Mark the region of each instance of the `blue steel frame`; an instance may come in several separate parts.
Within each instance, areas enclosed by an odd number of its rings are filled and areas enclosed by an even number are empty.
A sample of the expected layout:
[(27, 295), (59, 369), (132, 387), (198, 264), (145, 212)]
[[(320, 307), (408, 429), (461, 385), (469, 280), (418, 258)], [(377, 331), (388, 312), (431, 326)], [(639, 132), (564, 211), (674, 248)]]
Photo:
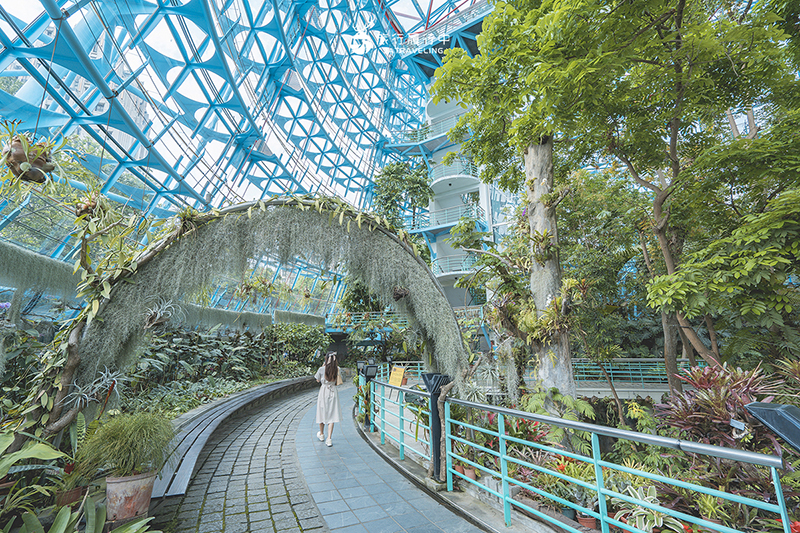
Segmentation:
[[(339, 196), (359, 208), (368, 208), (373, 198), (373, 175), (384, 163), (419, 152), (424, 143), (404, 143), (404, 134), (423, 125), (428, 82), (443, 53), (443, 43), (475, 51), (474, 41), (482, 18), (490, 8), (486, 0), (400, 0), (352, 3), (345, 0), (189, 0), (35, 0), (25, 3), (0, 2), (0, 80), (0, 120), (21, 120), (18, 130), (37, 138), (74, 139), (76, 134), (95, 148), (82, 165), (99, 179), (102, 194), (147, 216), (168, 217), (186, 206), (201, 210), (275, 195), (317, 193)], [(45, 253), (64, 258), (71, 248), (69, 229), (62, 235), (49, 237), (61, 243)], [(72, 179), (67, 183), (79, 191), (88, 191), (91, 185)], [(1, 226), (12, 224), (20, 209), (3, 215)]]

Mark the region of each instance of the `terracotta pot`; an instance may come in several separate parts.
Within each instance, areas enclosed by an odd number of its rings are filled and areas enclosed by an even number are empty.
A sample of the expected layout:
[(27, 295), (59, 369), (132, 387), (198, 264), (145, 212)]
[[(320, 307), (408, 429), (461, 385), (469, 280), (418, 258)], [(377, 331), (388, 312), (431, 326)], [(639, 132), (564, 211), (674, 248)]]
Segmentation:
[(127, 519), (139, 516), (146, 516), (149, 508), (153, 488), (157, 472), (153, 472), (118, 478), (106, 477), (106, 487), (107, 513), (108, 521), (115, 521)]
[(477, 476), (476, 471), (474, 468), (464, 467), (464, 472), (466, 477), (472, 480), (477, 480)]
[(77, 486), (70, 490), (57, 492), (55, 495), (55, 503), (57, 507), (61, 507), (69, 505), (72, 507), (79, 502), (82, 498), (84, 491), (87, 487), (83, 486)]
[(461, 474), (465, 474), (465, 471), (463, 465), (455, 465), (454, 467), (455, 471), (460, 473)]
[(587, 527), (591, 529), (597, 529), (597, 521), (596, 517), (579, 515), (577, 518), (578, 523), (582, 526)]

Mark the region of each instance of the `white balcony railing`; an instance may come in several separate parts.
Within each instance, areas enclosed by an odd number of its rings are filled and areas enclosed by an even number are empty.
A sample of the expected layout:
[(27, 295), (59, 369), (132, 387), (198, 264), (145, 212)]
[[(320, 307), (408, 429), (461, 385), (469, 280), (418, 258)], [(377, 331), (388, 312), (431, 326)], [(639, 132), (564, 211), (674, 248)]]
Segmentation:
[(431, 182), (447, 177), (461, 175), (478, 177), (478, 171), (477, 167), (474, 163), (467, 161), (461, 160), (449, 165), (442, 164), (438, 164), (433, 167), (430, 172)]
[(468, 217), (477, 219), (481, 221), (485, 221), (485, 212), (481, 207), (474, 205), (462, 205), (428, 212), (417, 215), (414, 221), (408, 220), (405, 226), (408, 230), (418, 230), (433, 227), (438, 227), (456, 224), (462, 217)]
[(442, 275), (463, 272), (469, 272), (476, 261), (476, 257), (469, 255), (456, 255), (452, 256), (446, 256), (440, 257), (432, 261), (431, 269), (434, 275)]

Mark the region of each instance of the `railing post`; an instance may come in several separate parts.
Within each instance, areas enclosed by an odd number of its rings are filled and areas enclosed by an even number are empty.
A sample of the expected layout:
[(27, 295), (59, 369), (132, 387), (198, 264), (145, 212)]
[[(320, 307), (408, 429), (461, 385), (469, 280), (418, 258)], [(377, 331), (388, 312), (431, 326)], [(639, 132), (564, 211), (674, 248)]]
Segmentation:
[(375, 382), (370, 380), (369, 384), (370, 390), (370, 401), (368, 405), (368, 409), (367, 418), (368, 427), (367, 428), (369, 432), (375, 432), (375, 427), (373, 419), (375, 402), (375, 394), (378, 389), (374, 386)]
[[(364, 388), (367, 383), (363, 374), (359, 374), (359, 388), (364, 392), (366, 397), (367, 390), (366, 392)], [(365, 404), (366, 402), (364, 401), (366, 398), (359, 402), (358, 409), (358, 414), (365, 414), (367, 407)], [(365, 420), (366, 423), (366, 417)]]
[(400, 390), (398, 396), (399, 410), (398, 425), (400, 429), (399, 440), (399, 459), (404, 460), (404, 417), (404, 409), (403, 405), (404, 401), (404, 391)]
[(385, 415), (386, 411), (385, 404), (385, 385), (381, 384), (381, 425), (380, 429), (381, 435), (381, 444), (384, 445), (385, 443)]
[(771, 472), (775, 489), (776, 497), (778, 501), (783, 529), (784, 529), (784, 533), (790, 533), (790, 528), (791, 522), (788, 515), (788, 512), (779, 476), (776, 467), (770, 467)]
[(445, 437), (444, 435), (446, 446), (446, 471), (447, 491), (452, 492), (453, 491), (452, 458), (452, 445), (450, 423), (450, 402), (445, 399)]
[(504, 518), (507, 527), (511, 527), (511, 517), (510, 492), (508, 479), (507, 450), (505, 432), (504, 415), (500, 412), (497, 417), (498, 423), (498, 428), (501, 474), (503, 501)]
[(602, 493), (602, 489), (604, 489), (604, 481), (601, 463), (601, 457), (599, 437), (595, 432), (591, 433), (592, 455), (596, 480), (596, 488), (597, 492), (599, 516), (602, 533), (609, 533), (609, 525), (607, 521), (608, 513), (605, 497)]

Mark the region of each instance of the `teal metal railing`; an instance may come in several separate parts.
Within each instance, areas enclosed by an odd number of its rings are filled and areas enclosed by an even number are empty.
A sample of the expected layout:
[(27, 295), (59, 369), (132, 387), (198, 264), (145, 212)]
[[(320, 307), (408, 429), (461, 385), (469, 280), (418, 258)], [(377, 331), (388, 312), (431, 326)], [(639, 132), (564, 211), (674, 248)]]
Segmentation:
[[(664, 359), (640, 358), (624, 358), (602, 363), (614, 382), (627, 382), (644, 384), (653, 383), (668, 383)], [(573, 373), (575, 381), (606, 381), (606, 378), (597, 363), (588, 359), (572, 358)], [(679, 358), (678, 363), (679, 370), (689, 369), (691, 365), (688, 360)], [(536, 379), (531, 368), (525, 376), (526, 381), (532, 381)], [(705, 361), (698, 361), (699, 366), (705, 366)]]
[[(391, 386), (384, 382), (375, 384), (380, 390), (380, 395), (371, 394), (372, 404), (371, 408), (373, 425), (380, 431), (381, 445), (385, 444), (387, 438), (395, 441), (398, 446), (400, 459), (404, 460), (406, 452), (414, 453), (424, 460), (430, 460), (430, 394), (421, 390)], [(393, 391), (397, 392), (395, 399), (390, 396)], [(409, 446), (411, 442), (417, 443), (419, 446)], [(390, 410), (386, 407), (392, 405), (395, 409)]]
[(408, 320), (406, 316), (395, 312), (349, 312), (339, 311), (329, 316), (326, 321), (326, 325), (331, 329), (350, 330), (360, 328), (378, 328), (382, 329), (389, 328), (393, 326), (404, 327), (408, 326)]
[[(694, 524), (706, 530), (724, 533), (744, 533), (737, 529), (665, 507), (658, 501), (639, 498), (609, 480), (622, 476), (636, 478), (637, 485), (656, 484), (673, 487), (692, 497), (707, 496), (717, 499), (719, 506), (734, 505), (764, 511), (781, 520), (784, 533), (790, 533), (790, 522), (778, 471), (784, 467), (780, 457), (674, 439), (650, 434), (639, 433), (454, 399), (446, 399), (444, 411), (446, 448), (447, 489), (451, 492), (457, 479), (496, 497), (502, 504), (506, 525), (512, 525), (512, 506), (572, 533), (582, 533), (573, 524), (512, 497), (511, 486), (520, 487), (555, 506), (572, 509), (597, 520), (602, 533), (609, 533), (612, 527), (633, 533), (647, 533), (643, 530), (608, 515), (611, 499), (674, 518), (684, 524)], [(668, 448), (680, 453), (693, 454), (754, 465), (772, 484), (773, 492), (758, 500), (735, 494), (604, 460), (600, 444), (600, 437), (626, 440), (642, 445)], [(411, 433), (402, 429), (417, 424), (418, 416), (401, 407), (406, 394), (426, 395), (420, 392), (393, 386), (381, 381), (372, 381), (370, 408), (375, 426), (381, 433), (381, 443), (389, 434), (386, 425), (399, 432), (398, 441), (408, 450), (406, 438)], [(547, 444), (544, 439), (533, 441), (510, 435), (506, 421), (517, 424), (521, 421), (539, 429), (540, 436), (557, 428), (569, 432), (582, 432), (589, 436), (590, 454), (584, 455)], [(579, 478), (545, 461), (530, 460), (536, 454), (563, 458), (565, 462), (582, 465), (589, 474)], [(520, 476), (521, 469), (558, 479), (567, 490), (557, 494), (547, 491), (531, 477)], [(489, 428), (453, 417), (453, 405), (480, 415), (472, 418), (492, 420)], [(479, 471), (482, 478), (474, 480), (454, 469), (454, 460)], [(387, 424), (383, 421), (393, 416), (397, 423)], [(389, 396), (396, 391), (399, 399), (392, 401)], [(569, 494), (582, 494), (583, 498), (568, 498)], [(398, 413), (386, 412), (393, 406), (397, 406)], [(485, 444), (490, 441), (498, 443), (490, 447)]]
[(388, 382), (393, 367), (400, 366), (404, 368), (406, 377), (416, 379), (420, 379), (421, 373), (425, 371), (424, 364), (420, 361), (395, 361), (390, 365), (386, 363), (382, 363), (379, 365), (378, 372), (376, 379), (383, 382)]

